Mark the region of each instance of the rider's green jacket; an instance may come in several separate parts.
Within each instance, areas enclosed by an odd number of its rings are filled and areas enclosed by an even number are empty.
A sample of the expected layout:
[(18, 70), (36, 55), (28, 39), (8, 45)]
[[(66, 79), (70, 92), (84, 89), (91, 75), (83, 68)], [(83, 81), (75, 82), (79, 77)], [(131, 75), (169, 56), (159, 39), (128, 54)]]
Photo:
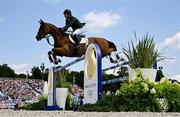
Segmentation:
[(86, 23), (81, 23), (76, 17), (72, 16), (70, 19), (66, 19), (66, 26), (62, 28), (66, 31), (68, 31), (66, 30), (70, 27), (72, 27), (73, 31), (74, 31), (79, 28), (82, 28), (85, 24)]

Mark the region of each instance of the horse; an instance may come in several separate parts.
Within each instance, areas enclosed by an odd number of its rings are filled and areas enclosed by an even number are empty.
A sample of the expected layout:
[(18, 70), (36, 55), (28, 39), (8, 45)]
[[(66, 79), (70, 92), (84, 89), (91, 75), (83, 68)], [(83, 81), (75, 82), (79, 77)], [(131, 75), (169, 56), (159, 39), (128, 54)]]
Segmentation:
[[(45, 22), (42, 20), (39, 21), (40, 25), (40, 26), (36, 36), (37, 41), (39, 41), (42, 39), (47, 37), (47, 35), (51, 35), (53, 37), (54, 41), (54, 48), (52, 48), (52, 50), (48, 52), (48, 55), (50, 62), (54, 62), (52, 63), (57, 64), (62, 61), (59, 60), (61, 59), (57, 60), (57, 56), (59, 56), (64, 57), (62, 56), (69, 57), (80, 57), (84, 55), (87, 47), (88, 47), (89, 44), (94, 43), (98, 44), (100, 47), (102, 55), (102, 58), (106, 56), (108, 56), (110, 60), (111, 63), (116, 63), (117, 61), (112, 59), (111, 54), (112, 52), (116, 52), (117, 51), (116, 47), (114, 43), (107, 40), (103, 38), (93, 37), (89, 37), (88, 39), (88, 43), (80, 43), (79, 47), (78, 48), (73, 44), (70, 39), (69, 34), (63, 31), (62, 28), (59, 28), (54, 25), (50, 23)], [(115, 57), (118, 58), (118, 56)]]

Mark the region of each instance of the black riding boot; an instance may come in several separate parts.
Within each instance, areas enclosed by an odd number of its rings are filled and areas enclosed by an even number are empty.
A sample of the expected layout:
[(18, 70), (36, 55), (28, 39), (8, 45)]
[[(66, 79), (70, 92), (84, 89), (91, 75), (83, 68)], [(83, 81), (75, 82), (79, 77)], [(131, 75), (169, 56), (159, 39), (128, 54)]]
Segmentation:
[(75, 47), (78, 47), (79, 46), (79, 42), (80, 42), (76, 34), (74, 36), (73, 34), (73, 39), (75, 42)]

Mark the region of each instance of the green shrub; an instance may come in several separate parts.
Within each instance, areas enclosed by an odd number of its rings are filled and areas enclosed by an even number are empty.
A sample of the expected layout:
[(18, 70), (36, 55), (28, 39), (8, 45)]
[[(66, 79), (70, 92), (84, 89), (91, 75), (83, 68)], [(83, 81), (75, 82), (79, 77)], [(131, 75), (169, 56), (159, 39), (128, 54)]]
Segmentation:
[(102, 100), (100, 100), (95, 104), (86, 104), (82, 106), (77, 110), (82, 111), (87, 111), (92, 112), (93, 111), (104, 112), (108, 112), (113, 111), (115, 106), (113, 106), (112, 100), (117, 96), (113, 95), (107, 95), (105, 96), (104, 96), (100, 99)]
[[(25, 106), (21, 107), (21, 109), (30, 110), (44, 110), (47, 106), (47, 96), (40, 96), (39, 99), (39, 101), (34, 103), (23, 105)], [(68, 95), (66, 101), (65, 109), (68, 110), (72, 110), (72, 94), (68, 93)]]
[(139, 40), (137, 37), (135, 32), (135, 39), (138, 40), (137, 44), (135, 44), (132, 42), (134, 41), (128, 42), (128, 46), (127, 48), (123, 48), (123, 52), (127, 58), (130, 63), (131, 64), (129, 64), (131, 68), (152, 68), (153, 64), (156, 63), (156, 62), (164, 59), (161, 55), (160, 51), (157, 49), (155, 47), (154, 37), (150, 35), (148, 35), (148, 33), (141, 38)]
[(162, 78), (160, 82), (155, 82), (151, 80), (147, 77), (143, 79), (140, 71), (138, 71), (137, 75), (135, 78), (131, 78), (124, 80), (122, 85), (120, 89), (120, 94), (118, 95), (113, 95), (115, 94), (109, 95), (103, 95), (103, 97), (95, 104), (86, 104), (79, 108), (79, 111), (92, 111), (109, 112), (113, 111), (117, 112), (124, 111), (130, 111), (151, 112), (158, 112), (162, 111), (173, 112), (180, 112), (180, 85), (177, 81), (173, 83), (167, 79), (163, 78)]
[(72, 97), (73, 98), (71, 93), (68, 93), (66, 101), (65, 109), (68, 110), (72, 110), (72, 102), (73, 104), (72, 99), (73, 101)]
[(159, 112), (160, 110), (160, 105), (157, 99), (157, 96), (156, 91), (153, 87), (154, 85), (155, 84), (148, 80), (144, 80), (140, 77), (134, 77), (136, 78), (131, 78), (127, 80), (130, 82), (123, 83), (122, 87), (120, 89), (120, 96), (121, 94), (124, 102), (125, 102), (123, 105), (123, 102), (121, 107), (123, 111), (143, 111), (147, 112), (150, 111), (155, 112)]
[(36, 102), (34, 103), (28, 104), (22, 107), (22, 109), (29, 110), (44, 110), (47, 105), (47, 96), (40, 96), (39, 101), (40, 102)]
[(175, 82), (173, 83), (166, 78), (162, 78), (160, 82), (155, 85), (156, 90), (158, 94), (158, 97), (166, 100), (168, 104), (167, 106), (168, 110), (166, 111), (171, 112), (180, 112), (180, 84), (177, 82)]

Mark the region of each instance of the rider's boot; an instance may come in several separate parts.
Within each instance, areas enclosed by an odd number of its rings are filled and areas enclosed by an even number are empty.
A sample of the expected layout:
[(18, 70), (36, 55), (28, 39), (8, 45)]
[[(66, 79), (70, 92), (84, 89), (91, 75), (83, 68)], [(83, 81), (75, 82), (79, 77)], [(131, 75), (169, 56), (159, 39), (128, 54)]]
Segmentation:
[(74, 36), (73, 34), (73, 39), (75, 42), (75, 48), (77, 48), (81, 45), (79, 44), (80, 42), (80, 38), (77, 38), (79, 37), (75, 34)]

